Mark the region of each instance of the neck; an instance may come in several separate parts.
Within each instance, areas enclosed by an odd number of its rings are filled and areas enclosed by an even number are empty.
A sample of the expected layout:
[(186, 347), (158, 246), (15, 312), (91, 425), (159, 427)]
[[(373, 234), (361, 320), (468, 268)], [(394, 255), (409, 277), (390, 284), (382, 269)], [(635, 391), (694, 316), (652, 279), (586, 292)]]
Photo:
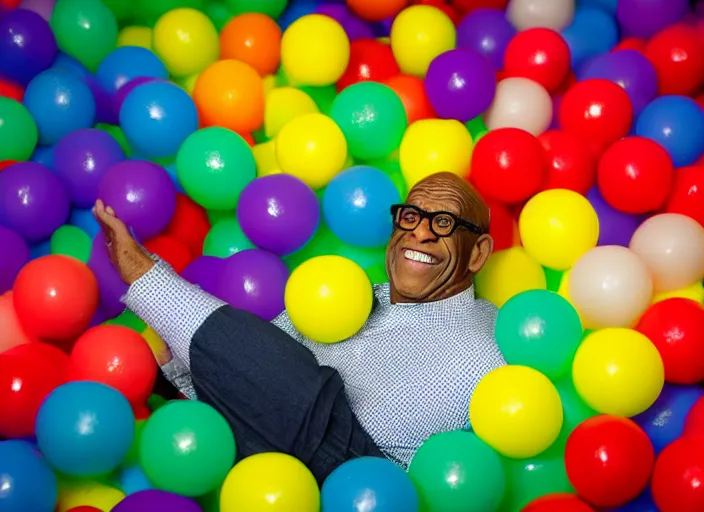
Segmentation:
[(461, 293), (470, 288), (473, 284), (473, 279), (471, 278), (442, 288), (422, 297), (407, 297), (400, 293), (391, 282), (390, 291), (390, 300), (391, 304), (412, 304), (433, 302), (446, 299)]

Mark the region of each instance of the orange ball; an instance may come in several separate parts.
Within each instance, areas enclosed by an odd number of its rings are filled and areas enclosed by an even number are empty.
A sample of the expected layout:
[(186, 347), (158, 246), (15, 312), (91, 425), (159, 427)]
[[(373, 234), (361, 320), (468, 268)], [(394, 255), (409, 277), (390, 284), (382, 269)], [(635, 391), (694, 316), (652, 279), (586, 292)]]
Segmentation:
[(387, 18), (394, 16), (409, 5), (409, 0), (347, 0), (347, 5), (355, 14), (364, 19), (370, 21), (381, 21)]
[(274, 73), (277, 69), (280, 62), (281, 30), (276, 22), (270, 17), (260, 13), (245, 13), (231, 19), (221, 31), (220, 36), (221, 58), (239, 60), (252, 66), (262, 77)]
[(212, 64), (199, 75), (194, 88), (193, 97), (199, 112), (202, 127), (215, 126), (223, 127), (237, 132), (244, 133), (256, 130), (262, 126), (264, 117), (264, 94), (263, 81), (255, 69), (244, 62), (236, 60), (222, 60)]
[(401, 100), (405, 108), (409, 125), (417, 120), (436, 118), (437, 116), (427, 96), (425, 89), (423, 80), (414, 76), (401, 74), (388, 79), (383, 83), (395, 91)]

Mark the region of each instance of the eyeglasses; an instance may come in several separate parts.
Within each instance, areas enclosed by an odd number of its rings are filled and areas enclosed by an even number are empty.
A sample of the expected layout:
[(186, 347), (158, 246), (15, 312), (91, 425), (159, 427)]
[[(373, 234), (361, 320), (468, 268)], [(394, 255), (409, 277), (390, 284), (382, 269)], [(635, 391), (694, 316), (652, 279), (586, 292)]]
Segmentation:
[(463, 227), (476, 234), (486, 234), (486, 230), (471, 222), (462, 219), (449, 212), (440, 211), (434, 212), (428, 212), (416, 206), (404, 204), (391, 205), (391, 213), (396, 227), (404, 231), (413, 231), (419, 226), (423, 219), (428, 219), (431, 232), (438, 237), (448, 237), (453, 234), (457, 227)]

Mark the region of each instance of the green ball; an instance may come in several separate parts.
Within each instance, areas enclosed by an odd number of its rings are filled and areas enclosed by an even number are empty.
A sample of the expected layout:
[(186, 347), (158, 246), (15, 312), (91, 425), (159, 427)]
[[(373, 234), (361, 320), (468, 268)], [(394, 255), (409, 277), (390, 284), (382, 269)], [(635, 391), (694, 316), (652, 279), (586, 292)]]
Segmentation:
[(543, 373), (552, 380), (562, 377), (569, 371), (576, 351), (582, 339), (582, 326), (578, 313), (568, 301), (556, 293), (546, 290), (529, 290), (514, 296), (505, 303), (498, 313), (495, 332), (497, 342), (506, 360), (510, 364), (529, 366)]
[(388, 176), (397, 188), (402, 202), (406, 200), (408, 193), (408, 184), (403, 176), (398, 158), (392, 158), (390, 159), (377, 160), (370, 162), (368, 162), (367, 165), (378, 168)]
[(205, 0), (139, 0), (135, 2), (135, 15), (138, 23), (149, 27), (153, 27), (161, 16), (174, 9), (183, 8), (191, 8), (200, 11), (205, 10)]
[(191, 199), (207, 209), (222, 210), (234, 210), (242, 191), (256, 176), (256, 163), (249, 146), (243, 138), (233, 131), (220, 127), (210, 127), (195, 132), (185, 140), (178, 152), (176, 160), (176, 169), (179, 182)]
[(346, 138), (350, 155), (363, 160), (384, 159), (399, 147), (407, 125), (407, 118), (404, 106), (397, 94), (387, 86), (374, 82), (359, 82), (344, 89), (337, 97), (332, 106), (331, 117), (339, 126)]
[(55, 5), (50, 22), (59, 47), (63, 51), (76, 58), (94, 73), (101, 61), (112, 51), (116, 48), (118, 33), (118, 25), (114, 13), (100, 0), (58, 0)]
[(235, 15), (237, 15), (245, 13), (254, 12), (265, 14), (273, 18), (278, 18), (283, 12), (288, 4), (287, 0), (225, 0), (225, 3), (230, 10)]
[(102, 1), (114, 15), (119, 25), (125, 25), (134, 19), (135, 13), (135, 8), (136, 0), (102, 0)]
[(79, 228), (71, 225), (63, 225), (56, 230), (52, 235), (50, 239), (50, 250), (51, 254), (57, 254), (69, 256), (87, 264), (90, 256), (92, 245), (92, 241), (89, 235)]
[(213, 2), (206, 5), (203, 12), (209, 17), (218, 31), (219, 33), (234, 16), (225, 4)]
[(119, 126), (103, 123), (97, 123), (96, 128), (105, 132), (111, 135), (118, 143), (123, 151), (125, 156), (129, 158), (132, 154), (132, 150), (128, 143), (127, 139), (122, 130)]
[(248, 239), (242, 230), (236, 217), (228, 217), (220, 220), (211, 228), (204, 241), (203, 254), (209, 256), (213, 256), (221, 258), (226, 258), (241, 251), (254, 248), (254, 244)]
[(552, 269), (545, 267), (543, 267), (544, 272), (546, 277), (546, 283), (548, 291), (556, 292), (559, 290), (562, 280), (564, 276), (564, 272)]
[(133, 312), (126, 308), (121, 314), (114, 318), (103, 323), (106, 325), (117, 325), (129, 328), (141, 334), (147, 328), (147, 324), (138, 317)]
[(471, 135), (472, 139), (475, 144), (480, 139), (488, 132), (488, 130), (481, 116), (478, 116), (473, 119), (467, 122), (465, 125)]
[[(306, 93), (315, 103), (322, 114), (330, 116), (337, 95), (337, 91), (334, 85), (319, 87), (311, 86), (301, 86), (297, 88)], [(283, 66), (279, 69), (283, 70)], [(286, 81), (283, 85), (287, 85)]]
[(38, 140), (38, 130), (34, 120), (24, 105), (10, 98), (0, 96), (0, 161), (8, 160), (17, 161), (27, 161), (32, 155)]
[(563, 423), (561, 431), (555, 444), (560, 444), (564, 447), (569, 436), (576, 427), (584, 421), (599, 414), (586, 404), (579, 395), (572, 380), (571, 375), (567, 375), (554, 383), (561, 400), (563, 411)]
[(424, 442), (415, 455), (409, 468), (408, 472), (418, 491), (421, 502), (421, 509), (434, 512), (482, 512), (496, 510), (503, 499), (506, 486), (506, 478), (501, 458), (496, 452), (472, 433), (459, 430), (434, 435)]
[(140, 463), (146, 475), (156, 488), (190, 497), (201, 496), (216, 489), (223, 481), (235, 462), (236, 445), (232, 431), (226, 420), (212, 407), (202, 402), (185, 400), (176, 400), (164, 405), (152, 414), (143, 430), (140, 448)]

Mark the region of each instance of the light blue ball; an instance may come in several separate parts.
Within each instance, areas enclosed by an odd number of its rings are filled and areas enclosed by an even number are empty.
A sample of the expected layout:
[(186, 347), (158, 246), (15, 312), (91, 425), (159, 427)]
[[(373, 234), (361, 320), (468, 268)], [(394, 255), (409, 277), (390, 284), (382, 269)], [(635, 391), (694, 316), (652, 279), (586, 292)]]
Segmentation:
[(173, 157), (187, 137), (198, 129), (198, 116), (196, 107), (192, 99), (185, 90), (172, 83), (160, 81), (147, 83), (137, 87), (127, 95), (120, 110), (120, 125), (130, 145), (134, 151), (151, 159)]
[(325, 222), (337, 237), (345, 243), (355, 246), (368, 248), (381, 247), (387, 243), (393, 230), (393, 225), (390, 210), (392, 205), (400, 202), (400, 196), (397, 188), (388, 176), (380, 170), (373, 167), (356, 166), (342, 172), (333, 178), (326, 188), (323, 198), (323, 211)]
[(132, 467), (125, 468), (119, 472), (117, 483), (121, 490), (127, 495), (133, 494), (141, 491), (153, 489), (153, 486), (146, 476), (143, 470), (138, 466), (130, 466)]
[(80, 78), (69, 72), (59, 69), (49, 69), (36, 76), (28, 85), (26, 89), (23, 102), (35, 121), (39, 132), (39, 145), (54, 145), (67, 133), (80, 129), (91, 127), (94, 123), (96, 112), (96, 102), (90, 89)]
[(344, 463), (332, 472), (324, 482), (321, 492), (321, 507), (322, 511), (347, 512), (415, 512), (419, 507), (419, 501), (417, 492), (410, 478), (403, 469), (387, 459), (372, 457), (361, 457)]
[(618, 26), (614, 17), (603, 10), (590, 7), (577, 7), (572, 24), (562, 31), (562, 35), (570, 49), (571, 61), (571, 69), (576, 70), (589, 59), (609, 51), (618, 43)]
[(65, 384), (55, 389), (45, 400), (38, 412), (35, 429), (39, 448), (52, 466), (63, 473), (74, 476), (89, 476), (102, 474), (114, 470), (122, 461), (130, 449), (134, 437), (135, 425), (133, 412), (127, 399), (115, 389), (100, 383), (87, 381), (79, 381)]
[(168, 71), (162, 61), (151, 51), (145, 48), (132, 46), (125, 46), (113, 50), (100, 64), (97, 71), (97, 79), (106, 92), (113, 94), (121, 87), (132, 79), (139, 77), (150, 77), (162, 79), (168, 79)]
[(652, 101), (642, 112), (638, 118), (636, 125), (636, 134), (653, 140), (665, 148), (672, 159), (675, 167), (681, 167), (694, 164), (704, 152), (704, 113), (699, 105), (689, 97), (670, 95), (659, 97)]
[(24, 441), (12, 440), (0, 442), (0, 512), (16, 512), (20, 511), (43, 512), (53, 512), (57, 497), (57, 482), (54, 474), (40, 453), (30, 444)]

